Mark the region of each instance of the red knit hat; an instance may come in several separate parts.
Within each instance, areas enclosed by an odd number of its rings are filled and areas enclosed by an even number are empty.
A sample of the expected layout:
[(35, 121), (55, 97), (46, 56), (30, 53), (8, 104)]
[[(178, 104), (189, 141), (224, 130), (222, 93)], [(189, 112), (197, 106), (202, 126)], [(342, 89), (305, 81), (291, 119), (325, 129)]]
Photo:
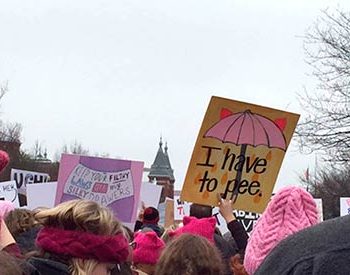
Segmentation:
[(143, 223), (146, 224), (157, 224), (159, 220), (159, 212), (156, 208), (152, 207), (148, 207), (144, 210), (143, 219)]
[(0, 172), (6, 167), (9, 162), (10, 159), (9, 158), (8, 154), (4, 151), (0, 150)]
[(157, 263), (161, 253), (165, 245), (164, 241), (158, 237), (156, 233), (152, 231), (147, 232), (137, 232), (134, 239), (135, 247), (133, 251), (133, 264), (147, 264), (154, 265)]
[(214, 234), (216, 225), (216, 221), (215, 217), (204, 218), (198, 219), (195, 217), (186, 216), (183, 218), (183, 222), (184, 226), (174, 231), (169, 233), (170, 236), (178, 236), (185, 233), (202, 236), (212, 242), (214, 242)]

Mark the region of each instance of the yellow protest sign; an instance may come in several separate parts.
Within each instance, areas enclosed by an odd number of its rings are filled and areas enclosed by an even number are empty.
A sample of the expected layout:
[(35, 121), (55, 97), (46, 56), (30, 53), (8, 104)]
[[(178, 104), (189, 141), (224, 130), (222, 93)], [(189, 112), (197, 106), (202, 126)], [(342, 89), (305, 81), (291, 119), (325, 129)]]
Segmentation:
[(299, 118), (298, 114), (291, 113), (266, 107), (218, 97), (212, 97), (206, 113), (194, 148), (181, 194), (181, 200), (208, 205), (217, 205), (218, 199), (218, 194), (228, 198), (233, 198), (237, 194), (235, 209), (258, 213), (263, 212), (270, 198), (285, 154)]

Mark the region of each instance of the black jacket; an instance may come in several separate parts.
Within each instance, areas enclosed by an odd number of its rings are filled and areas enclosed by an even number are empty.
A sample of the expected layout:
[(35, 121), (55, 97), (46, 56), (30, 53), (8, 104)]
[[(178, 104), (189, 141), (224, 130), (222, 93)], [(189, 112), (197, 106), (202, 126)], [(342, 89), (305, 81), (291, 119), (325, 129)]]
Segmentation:
[(67, 265), (63, 263), (49, 259), (36, 257), (31, 257), (28, 261), (34, 268), (33, 272), (30, 274), (35, 275), (70, 275)]
[(303, 230), (293, 235), (282, 241), (270, 252), (254, 275), (297, 275), (301, 274), (310, 275), (312, 274), (323, 275), (335, 274), (340, 275), (350, 275), (350, 215), (326, 221), (314, 226)]

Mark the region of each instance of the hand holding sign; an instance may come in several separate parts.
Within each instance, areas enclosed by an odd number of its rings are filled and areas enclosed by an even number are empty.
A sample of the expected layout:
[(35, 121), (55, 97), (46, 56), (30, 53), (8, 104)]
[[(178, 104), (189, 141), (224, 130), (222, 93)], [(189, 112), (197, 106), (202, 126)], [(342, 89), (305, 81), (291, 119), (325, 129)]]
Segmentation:
[(227, 223), (228, 223), (236, 219), (234, 215), (233, 214), (233, 205), (234, 197), (233, 200), (225, 199), (221, 198), (221, 196), (220, 195), (220, 200), (218, 204), (219, 206), (219, 211), (221, 215), (222, 215), (226, 222)]
[(138, 220), (141, 221), (143, 220), (144, 212), (145, 208), (146, 208), (144, 203), (142, 200), (141, 205), (141, 207), (138, 214)]

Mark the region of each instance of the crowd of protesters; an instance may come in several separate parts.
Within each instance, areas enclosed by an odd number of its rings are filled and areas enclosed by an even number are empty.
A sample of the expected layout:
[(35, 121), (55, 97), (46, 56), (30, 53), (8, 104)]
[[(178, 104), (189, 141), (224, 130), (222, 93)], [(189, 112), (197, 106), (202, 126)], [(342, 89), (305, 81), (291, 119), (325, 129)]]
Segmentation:
[[(233, 214), (234, 203), (230, 200), (218, 197), (218, 207), (226, 223), (231, 238), (225, 238), (216, 226), (216, 220), (212, 215), (212, 207), (196, 204), (191, 204), (189, 216), (185, 216), (181, 225), (176, 228), (163, 228), (159, 223), (159, 211), (152, 207), (142, 207), (133, 231), (122, 224), (109, 209), (91, 201), (83, 200), (74, 200), (62, 203), (53, 208), (32, 211), (25, 209), (15, 209), (11, 203), (0, 201), (0, 274), (13, 275), (71, 274), (76, 275), (136, 274), (143, 275), (187, 275), (298, 274), (350, 274), (350, 268), (348, 264), (350, 257), (350, 216), (343, 217), (319, 223), (316, 205), (311, 195), (300, 187), (285, 187), (273, 196), (266, 209), (258, 221), (249, 237), (243, 226)], [(5, 167), (8, 156), (0, 150), (0, 166)]]

